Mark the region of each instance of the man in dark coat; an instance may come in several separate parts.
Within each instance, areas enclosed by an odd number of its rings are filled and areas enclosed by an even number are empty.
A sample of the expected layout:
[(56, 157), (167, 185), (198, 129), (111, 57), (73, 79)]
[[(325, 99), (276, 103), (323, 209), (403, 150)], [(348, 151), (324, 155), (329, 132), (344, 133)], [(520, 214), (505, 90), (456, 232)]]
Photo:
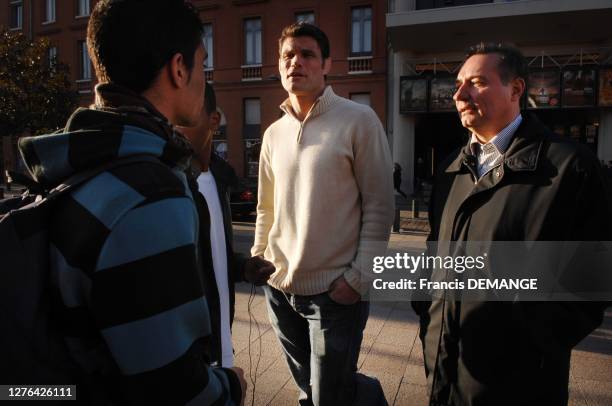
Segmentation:
[[(431, 233), (428, 241), (439, 243), (434, 254), (445, 255), (441, 246), (456, 247), (476, 240), (490, 249), (495, 241), (610, 241), (610, 197), (597, 159), (590, 151), (571, 141), (554, 135), (534, 118), (520, 116), (520, 101), (525, 89), (526, 68), (523, 56), (517, 49), (503, 45), (481, 44), (470, 49), (468, 56), (457, 77), (457, 90), (454, 97), (462, 124), (472, 132), (469, 142), (443, 162), (436, 174), (430, 210)], [(566, 405), (568, 398), (568, 384), (571, 349), (601, 323), (604, 305), (597, 302), (459, 301), (455, 292), (444, 291), (441, 295), (412, 303), (420, 317), (425, 369), (431, 405)], [(523, 270), (519, 257), (506, 261), (518, 271)]]
[(226, 367), (233, 367), (233, 350), (231, 338), (231, 326), (233, 322), (235, 305), (235, 282), (246, 281), (260, 285), (265, 284), (275, 266), (261, 257), (248, 257), (233, 251), (233, 237), (229, 193), (229, 188), (236, 185), (238, 179), (232, 167), (212, 152), (212, 135), (219, 125), (220, 115), (216, 108), (216, 96), (211, 83), (205, 85), (205, 98), (199, 125), (192, 127), (181, 127), (180, 130), (190, 142), (195, 152), (191, 168), (193, 181), (191, 186), (200, 220), (200, 258), (205, 265), (204, 284), (209, 306), (212, 332), (209, 343), (209, 355), (211, 364)]

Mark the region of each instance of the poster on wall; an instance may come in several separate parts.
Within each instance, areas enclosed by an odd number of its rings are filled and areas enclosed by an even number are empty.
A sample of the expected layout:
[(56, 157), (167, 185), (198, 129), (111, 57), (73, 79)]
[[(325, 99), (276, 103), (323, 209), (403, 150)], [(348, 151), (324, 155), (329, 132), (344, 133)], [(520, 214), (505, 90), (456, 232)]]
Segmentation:
[(427, 109), (427, 79), (423, 78), (407, 77), (400, 77), (400, 113), (404, 114), (412, 112), (425, 112)]
[(562, 74), (562, 87), (563, 91), (562, 96), (562, 103), (564, 107), (572, 107), (595, 106), (595, 100), (596, 70), (592, 68), (583, 68), (579, 69), (572, 69), (564, 70)]
[(528, 74), (528, 92), (527, 107), (532, 109), (547, 108), (555, 108), (560, 106), (560, 76), (558, 70), (545, 70), (541, 71), (533, 71)]
[(455, 103), (453, 98), (456, 88), (456, 79), (452, 77), (442, 78), (437, 77), (431, 79), (430, 86), (430, 96), (429, 105), (430, 111), (455, 111)]
[(612, 107), (612, 67), (607, 67), (599, 70), (599, 106), (606, 107)]

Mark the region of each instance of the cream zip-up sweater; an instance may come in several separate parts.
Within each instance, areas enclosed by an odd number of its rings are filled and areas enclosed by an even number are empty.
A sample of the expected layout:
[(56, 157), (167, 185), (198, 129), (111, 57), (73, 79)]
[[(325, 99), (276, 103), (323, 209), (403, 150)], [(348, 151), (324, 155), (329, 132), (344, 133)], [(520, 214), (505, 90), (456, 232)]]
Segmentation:
[(302, 122), (297, 119), (288, 99), (280, 107), (286, 114), (266, 130), (261, 147), (256, 231), (252, 255), (262, 255), (277, 268), (268, 283), (279, 290), (300, 295), (313, 295), (327, 291), (333, 280), (343, 274), (351, 286), (362, 294), (368, 290), (372, 276), (372, 255), (384, 255), (394, 215), (393, 168), (386, 135), (379, 119), (371, 108), (338, 96), (328, 86)]

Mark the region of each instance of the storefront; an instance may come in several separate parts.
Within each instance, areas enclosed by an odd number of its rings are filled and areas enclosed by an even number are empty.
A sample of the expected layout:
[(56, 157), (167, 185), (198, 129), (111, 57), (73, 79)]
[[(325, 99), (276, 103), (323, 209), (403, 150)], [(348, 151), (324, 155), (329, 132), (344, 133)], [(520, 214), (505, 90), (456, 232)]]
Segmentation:
[(607, 28), (612, 18), (612, 5), (598, 0), (562, 3), (547, 0), (504, 3), (500, 2), (424, 10), (411, 10), (411, 2), (396, 1), (387, 19), (391, 50), (390, 55), (389, 105), (390, 135), (394, 161), (404, 167), (402, 189), (409, 192), (415, 185), (415, 178), (430, 179), (435, 168), (446, 156), (467, 141), (469, 132), (461, 126), (452, 98), (455, 90), (455, 78), (464, 58), (466, 47), (481, 42), (506, 42), (514, 44), (525, 54), (529, 70), (525, 95), (522, 104), (523, 114), (534, 114), (554, 132), (566, 137), (570, 137), (592, 149), (602, 162), (612, 161), (612, 41)]
[[(591, 148), (594, 153), (598, 153), (598, 137), (601, 118), (612, 105), (612, 67), (602, 66), (594, 63), (578, 65), (566, 64), (559, 64), (561, 58), (555, 59), (548, 57), (547, 63), (543, 63), (538, 67), (530, 70), (525, 94), (522, 103), (523, 114), (534, 114), (555, 133), (570, 138)], [(415, 130), (414, 159), (414, 173), (416, 178), (429, 179), (434, 168), (449, 154), (467, 141), (468, 133), (460, 124), (455, 108), (453, 97), (455, 90), (455, 78), (450, 73), (460, 67), (460, 63), (444, 64), (455, 67), (449, 71), (435, 74), (431, 71), (420, 71), (421, 75), (401, 76), (399, 83), (399, 108), (400, 114), (413, 117)]]

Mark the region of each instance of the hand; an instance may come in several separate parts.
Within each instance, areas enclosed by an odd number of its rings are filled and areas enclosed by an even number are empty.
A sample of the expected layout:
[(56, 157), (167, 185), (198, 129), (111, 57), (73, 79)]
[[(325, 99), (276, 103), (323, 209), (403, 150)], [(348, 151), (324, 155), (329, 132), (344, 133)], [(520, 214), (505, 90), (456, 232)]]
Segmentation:
[(244, 372), (241, 368), (237, 367), (233, 367), (231, 368), (230, 368), (237, 376), (240, 383), (242, 395), (242, 399), (241, 400), (240, 405), (243, 405), (247, 392), (247, 383), (244, 376)]
[(330, 286), (328, 294), (332, 300), (340, 304), (347, 305), (353, 304), (360, 300), (361, 296), (356, 290), (351, 287), (343, 276), (341, 276), (334, 280)]
[(244, 276), (245, 280), (259, 286), (266, 284), (271, 274), (275, 272), (275, 268), (273, 264), (265, 259), (261, 256), (255, 256), (247, 259), (244, 265)]

